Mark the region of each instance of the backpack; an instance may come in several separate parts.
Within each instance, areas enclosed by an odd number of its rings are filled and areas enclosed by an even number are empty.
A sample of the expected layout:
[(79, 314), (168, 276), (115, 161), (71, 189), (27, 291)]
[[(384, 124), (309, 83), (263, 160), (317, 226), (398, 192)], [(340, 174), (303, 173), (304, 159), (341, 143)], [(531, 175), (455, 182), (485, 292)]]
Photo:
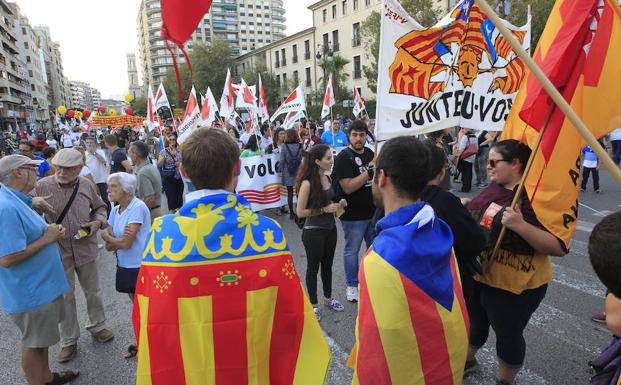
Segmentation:
[(284, 145), (285, 148), (289, 156), (289, 157), (287, 161), (287, 170), (290, 175), (295, 175), (301, 163), (300, 153), (301, 149), (301, 144), (298, 148), (297, 152), (294, 156), (289, 147), (290, 146)]
[[(334, 165), (330, 176), (332, 187), (335, 194), (333, 200), (337, 202), (344, 197), (344, 193), (339, 182), (339, 179), (336, 174), (336, 168)], [(348, 155), (348, 159), (349, 159), (351, 163), (355, 163), (354, 158), (354, 154), (352, 150), (348, 147), (341, 151), (344, 152)]]
[(606, 347), (598, 357), (589, 363), (595, 372), (590, 381), (591, 385), (616, 385), (618, 382), (621, 375), (621, 340), (617, 337), (613, 336), (613, 338), (609, 345)]

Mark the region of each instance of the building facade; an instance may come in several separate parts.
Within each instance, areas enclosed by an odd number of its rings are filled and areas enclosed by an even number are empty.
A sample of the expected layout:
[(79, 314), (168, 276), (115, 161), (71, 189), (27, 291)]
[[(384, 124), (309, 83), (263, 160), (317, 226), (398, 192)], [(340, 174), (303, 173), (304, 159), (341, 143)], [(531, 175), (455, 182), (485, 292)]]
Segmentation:
[(139, 83), (138, 73), (136, 63), (136, 56), (132, 53), (128, 53), (127, 56), (128, 84), (129, 82), (128, 94), (133, 96), (134, 99), (144, 96), (143, 91)]
[(92, 87), (87, 83), (78, 81), (69, 81), (71, 93), (71, 104), (72, 108), (77, 108), (93, 110), (97, 109), (101, 104), (101, 96), (100, 92), (96, 89)]
[[(208, 45), (217, 38), (228, 42), (235, 57), (262, 47), (285, 37), (285, 12), (283, 0), (214, 0), (209, 12), (205, 14), (197, 29), (185, 46), (189, 52), (194, 44), (201, 43)], [(141, 72), (143, 77), (143, 89), (148, 85), (156, 87), (164, 78), (168, 69), (173, 66), (172, 58), (160, 36), (160, 31), (162, 24), (160, 0), (142, 0), (137, 19), (137, 23)], [(178, 52), (177, 59), (179, 63), (184, 63), (184, 57)]]
[[(307, 104), (320, 102), (325, 90), (323, 79), (327, 78), (321, 65), (324, 60), (331, 60), (337, 55), (349, 61), (342, 70), (347, 76), (342, 87), (349, 92), (356, 86), (364, 99), (375, 99), (375, 95), (370, 90), (363, 72), (363, 66), (371, 64), (372, 56), (365, 48), (361, 36), (361, 26), (373, 11), (380, 11), (381, 0), (322, 0), (308, 6), (312, 13), (312, 27), (258, 49), (242, 55), (236, 59), (235, 73), (239, 75), (247, 71), (264, 65), (268, 72), (275, 74), (277, 84), (281, 84), (280, 96), (284, 97), (298, 85), (302, 84), (306, 98)], [(458, 0), (436, 0), (436, 7), (442, 14), (456, 4)]]
[(52, 40), (50, 31), (48, 27), (38, 26), (33, 29), (39, 37), (42, 51), (48, 85), (48, 92), (49, 110), (53, 114), (57, 107), (62, 105), (71, 108), (71, 94), (68, 80), (65, 76), (60, 49), (60, 45)]

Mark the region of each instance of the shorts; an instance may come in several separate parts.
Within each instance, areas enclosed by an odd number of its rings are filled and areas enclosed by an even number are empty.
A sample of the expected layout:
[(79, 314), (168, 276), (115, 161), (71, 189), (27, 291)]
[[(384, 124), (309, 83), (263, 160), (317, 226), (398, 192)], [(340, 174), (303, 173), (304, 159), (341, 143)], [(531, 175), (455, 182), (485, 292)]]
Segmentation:
[(63, 296), (61, 295), (51, 303), (29, 311), (20, 313), (10, 314), (12, 320), (20, 330), (22, 335), (22, 343), (23, 347), (32, 348), (46, 348), (54, 345), (60, 341), (59, 324), (64, 318)]

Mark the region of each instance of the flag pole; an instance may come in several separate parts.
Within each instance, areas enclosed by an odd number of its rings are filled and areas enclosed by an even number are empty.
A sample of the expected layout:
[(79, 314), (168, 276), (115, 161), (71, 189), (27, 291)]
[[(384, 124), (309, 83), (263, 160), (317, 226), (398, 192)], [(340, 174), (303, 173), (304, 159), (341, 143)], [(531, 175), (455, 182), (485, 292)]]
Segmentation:
[(510, 44), (516, 53), (523, 61), (558, 107), (564, 114), (591, 148), (597, 155), (605, 166), (609, 171), (616, 182), (621, 186), (621, 169), (618, 168), (605, 150), (599, 144), (595, 137), (577, 114), (554, 86), (542, 70), (524, 49), (515, 37), (506, 27), (502, 21), (491, 7), (486, 0), (474, 0), (488, 16), (494, 25), (507, 40)]

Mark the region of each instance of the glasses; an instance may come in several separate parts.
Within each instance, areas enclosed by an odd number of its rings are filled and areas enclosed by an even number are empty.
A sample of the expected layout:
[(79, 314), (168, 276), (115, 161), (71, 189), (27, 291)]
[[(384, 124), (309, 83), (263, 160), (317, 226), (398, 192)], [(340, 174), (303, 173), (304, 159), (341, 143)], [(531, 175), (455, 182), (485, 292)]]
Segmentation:
[(491, 168), (496, 168), (499, 162), (511, 162), (511, 160), (501, 159), (490, 159), (489, 158), (488, 163)]

